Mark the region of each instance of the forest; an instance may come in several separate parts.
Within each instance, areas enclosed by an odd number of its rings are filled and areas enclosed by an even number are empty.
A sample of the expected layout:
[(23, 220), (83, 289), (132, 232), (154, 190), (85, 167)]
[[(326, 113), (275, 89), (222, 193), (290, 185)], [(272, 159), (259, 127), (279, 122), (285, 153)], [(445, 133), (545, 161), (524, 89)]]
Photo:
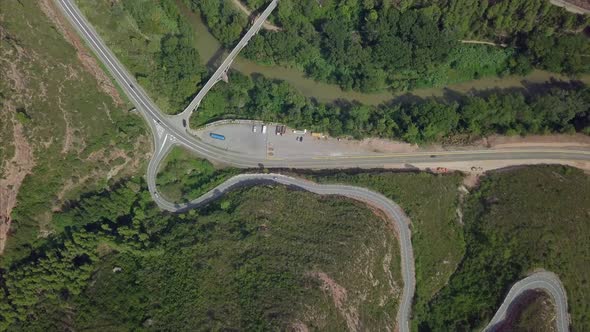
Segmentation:
[(223, 182), (230, 177), (239, 173), (240, 170), (233, 168), (217, 168), (210, 162), (184, 148), (174, 147), (162, 162), (157, 177), (156, 182), (160, 193), (170, 201), (177, 202), (186, 202), (199, 197)]
[(77, 1), (78, 5), (118, 58), (148, 92), (158, 106), (166, 113), (175, 113), (182, 109), (199, 89), (203, 80), (208, 78), (207, 68), (200, 61), (199, 54), (194, 44), (195, 33), (189, 23), (183, 18), (175, 1), (171, 0), (154, 1), (148, 0), (134, 0), (109, 3), (105, 1)]
[[(535, 68), (571, 75), (590, 72), (590, 44), (582, 32), (589, 22), (590, 18), (570, 13), (544, 0), (527, 0), (492, 2), (475, 0), (400, 1), (395, 4), (384, 0), (348, 1), (283, 0), (272, 18), (283, 29), (279, 32), (262, 30), (242, 53), (249, 59), (271, 65), (276, 64), (301, 68), (308, 76), (317, 80), (338, 84), (343, 88), (367, 92), (389, 89), (401, 91), (427, 86), (442, 86), (455, 81), (466, 81), (482, 77), (512, 74), (523, 75)], [(207, 0), (184, 0), (203, 15), (212, 33), (228, 48), (234, 45), (248, 26), (248, 20), (229, 1)], [(470, 57), (463, 50), (474, 46), (461, 43), (463, 40), (481, 40), (497, 43), (497, 48), (477, 44), (478, 55), (485, 58), (488, 51), (494, 55), (494, 65), (481, 65), (478, 57)], [(250, 8), (261, 8), (269, 1), (251, 0), (246, 2)], [(455, 65), (465, 61), (478, 70), (468, 70)], [(443, 79), (437, 78), (443, 67), (450, 67)]]
[[(178, 215), (162, 212), (154, 205), (144, 183), (138, 178), (120, 183), (113, 191), (89, 193), (55, 218), (60, 231), (48, 238), (29, 255), (4, 265), (0, 272), (0, 330), (22, 331), (105, 330), (182, 330), (193, 329), (216, 330), (285, 330), (297, 322), (321, 329), (346, 329), (348, 323), (338, 310), (355, 310), (359, 324), (374, 329), (385, 326), (393, 327), (399, 292), (391, 287), (400, 283), (398, 244), (393, 233), (381, 219), (363, 205), (341, 198), (321, 198), (315, 195), (282, 187), (257, 187), (232, 193), (202, 210), (194, 210)], [(348, 296), (336, 306), (330, 294), (323, 291), (326, 278), (348, 291)], [(393, 262), (384, 269), (383, 260), (387, 254)]]
[(465, 255), (457, 270), (451, 277), (448, 283), (426, 307), (419, 308), (413, 313), (420, 331), (469, 331), (483, 327), (496, 311), (512, 284), (538, 268), (555, 272), (560, 278), (567, 292), (569, 310), (572, 318), (572, 331), (585, 331), (590, 329), (590, 266), (585, 262), (590, 254), (590, 248), (586, 245), (590, 239), (590, 220), (587, 215), (590, 204), (590, 177), (581, 170), (563, 166), (536, 166), (487, 175), (478, 189), (468, 196), (464, 210), (464, 235), (466, 246)]
[(232, 84), (220, 84), (215, 86), (202, 102), (198, 112), (191, 119), (191, 126), (196, 127), (221, 118), (250, 118), (285, 123), (293, 127), (304, 128), (327, 133), (335, 137), (346, 135), (356, 138), (377, 137), (402, 140), (413, 143), (443, 142), (458, 136), (468, 136), (475, 138), (495, 133), (513, 135), (583, 132), (590, 135), (590, 88), (582, 85), (575, 85), (568, 88), (556, 88), (538, 93), (526, 94), (522, 91), (508, 92), (492, 92), (484, 96), (459, 95), (457, 101), (448, 101), (441, 98), (419, 99), (414, 101), (385, 104), (376, 107), (342, 101), (334, 104), (322, 104), (302, 96), (285, 82), (268, 80), (260, 76), (249, 77), (233, 72), (230, 77)]
[[(69, 200), (77, 198), (85, 192), (107, 187), (109, 183), (136, 173), (150, 148), (143, 120), (137, 115), (127, 111), (132, 107), (110, 84), (108, 77), (100, 72), (92, 72), (83, 64), (93, 63), (82, 52), (78, 52), (64, 37), (51, 19), (47, 17), (42, 8), (43, 3), (35, 1), (0, 1), (0, 12), (12, 15), (0, 15), (0, 24), (3, 36), (0, 42), (0, 126), (0, 168), (8, 172), (8, 178), (2, 178), (0, 201), (1, 208), (0, 219), (4, 219), (10, 211), (12, 220), (4, 254), (36, 241), (52, 230), (50, 222), (52, 211)], [(13, 182), (17, 173), (27, 174), (22, 181)], [(17, 125), (22, 127), (22, 136), (15, 136)], [(17, 152), (16, 146), (20, 146), (21, 156), (11, 161)], [(12, 209), (12, 195), (16, 195), (17, 205)], [(26, 152), (30, 146), (30, 155)]]

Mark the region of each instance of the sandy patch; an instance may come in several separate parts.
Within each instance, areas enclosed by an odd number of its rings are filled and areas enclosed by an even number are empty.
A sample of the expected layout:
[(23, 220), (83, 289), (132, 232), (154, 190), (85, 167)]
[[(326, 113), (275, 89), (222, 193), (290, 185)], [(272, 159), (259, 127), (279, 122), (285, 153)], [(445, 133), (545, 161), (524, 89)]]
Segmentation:
[[(233, 4), (244, 13), (249, 17), (251, 17), (252, 13), (252, 11), (247, 7), (239, 0), (232, 0)], [(262, 26), (265, 30), (274, 31), (279, 31), (283, 29), (267, 21), (265, 21)]]
[[(89, 182), (94, 181), (98, 178), (106, 178), (107, 181), (119, 175), (132, 175), (140, 168), (143, 161), (149, 158), (149, 152), (143, 155), (139, 155), (132, 158), (124, 150), (117, 148), (104, 149), (104, 148), (90, 154), (84, 161), (87, 162), (108, 164), (119, 158), (123, 159), (122, 163), (112, 167), (106, 172), (98, 170), (93, 171), (85, 175), (75, 179), (71, 178), (67, 179), (61, 189), (56, 195), (56, 202), (51, 211), (56, 212), (61, 211), (62, 206), (65, 202), (66, 195), (71, 191)], [(148, 138), (142, 135), (134, 145), (134, 151), (139, 151), (147, 144)]]
[(395, 280), (391, 271), (390, 267), (392, 263), (392, 259), (393, 257), (390, 251), (388, 251), (383, 260), (383, 264), (382, 265), (384, 272), (387, 275), (387, 279), (391, 294), (399, 294), (400, 290), (400, 288), (395, 281)]
[[(58, 96), (58, 104), (59, 108), (62, 112), (63, 119), (65, 123), (64, 143), (62, 148), (61, 153), (64, 154), (71, 150), (73, 146), (74, 135), (74, 131), (72, 127), (68, 118), (67, 112), (63, 109), (62, 105), (61, 96)], [(59, 90), (61, 95), (61, 87)]]
[(501, 43), (496, 43), (488, 41), (474, 40), (459, 40), (459, 42), (467, 44), (479, 44), (492, 46), (503, 47), (503, 48), (507, 47), (507, 44)]
[(359, 316), (356, 308), (345, 306), (345, 303), (347, 299), (347, 290), (336, 282), (325, 273), (323, 272), (310, 272), (309, 275), (318, 279), (323, 283), (322, 289), (332, 297), (334, 304), (346, 321), (349, 331), (360, 331), (360, 325)]
[(463, 178), (463, 182), (462, 182), (465, 189), (462, 193), (468, 193), (468, 189), (473, 188), (478, 186), (479, 182), (479, 176), (481, 176), (477, 173), (469, 173)]
[[(12, 117), (13, 133), (14, 153), (13, 157), (3, 165), (4, 177), (0, 179), (0, 254), (3, 253), (6, 243), (7, 235), (10, 229), (11, 221), (11, 213), (17, 202), (16, 198), (21, 185), (26, 175), (30, 173), (35, 164), (32, 147), (30, 145), (24, 133), (23, 126)], [(6, 109), (11, 109), (10, 105), (5, 105)]]
[(565, 8), (568, 11), (578, 14), (585, 14), (590, 13), (590, 1), (586, 0), (570, 0), (566, 1), (562, 0), (550, 0), (550, 3), (557, 6)]
[(557, 161), (544, 159), (529, 159), (525, 160), (495, 160), (473, 161), (463, 161), (428, 163), (418, 163), (411, 165), (420, 170), (431, 171), (439, 167), (444, 167), (449, 169), (449, 171), (457, 170), (466, 173), (471, 173), (473, 167), (478, 168), (482, 173), (487, 171), (492, 170), (516, 166), (537, 165), (545, 164), (552, 165), (558, 164), (563, 165), (567, 165), (578, 168), (583, 170), (590, 171), (590, 162), (586, 161), (570, 160), (561, 160)]
[(369, 138), (358, 141), (351, 141), (349, 144), (357, 145), (362, 148), (370, 151), (377, 152), (387, 153), (398, 152), (411, 152), (416, 151), (420, 148), (417, 145), (403, 142), (374, 138)]
[(87, 72), (94, 76), (98, 83), (100, 89), (109, 95), (118, 106), (121, 106), (125, 104), (109, 77), (105, 74), (92, 55), (88, 53), (85, 46), (79, 37), (71, 28), (67, 21), (55, 6), (51, 0), (40, 0), (39, 3), (40, 7), (45, 14), (61, 33), (67, 42), (68, 42), (76, 49), (78, 58)]
[(486, 145), (491, 148), (496, 149), (511, 148), (534, 147), (586, 147), (590, 148), (590, 136), (579, 134), (570, 135), (560, 134), (556, 134), (554, 135), (533, 135), (524, 137), (516, 136), (490, 136), (485, 141), (481, 141), (482, 145)]
[(295, 321), (297, 322), (293, 322), (288, 330), (288, 331), (299, 332), (309, 332), (309, 327), (308, 329), (307, 325), (300, 321)]

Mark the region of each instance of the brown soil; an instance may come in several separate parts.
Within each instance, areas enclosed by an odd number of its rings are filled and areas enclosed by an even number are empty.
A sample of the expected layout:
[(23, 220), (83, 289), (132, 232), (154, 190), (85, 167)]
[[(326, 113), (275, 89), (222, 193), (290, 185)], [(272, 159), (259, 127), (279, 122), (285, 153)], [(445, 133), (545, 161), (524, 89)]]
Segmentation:
[(479, 174), (475, 173), (468, 173), (463, 179), (463, 184), (467, 190), (468, 189), (469, 189), (477, 187), (479, 183)]
[(354, 145), (358, 144), (359, 147), (375, 152), (385, 153), (404, 152), (412, 152), (418, 150), (418, 146), (414, 144), (384, 139), (372, 138), (368, 138), (361, 141), (354, 140), (346, 143), (349, 144)]
[(299, 321), (295, 321), (297, 322), (293, 322), (290, 327), (287, 331), (300, 332), (309, 332), (309, 328), (303, 323)]
[(552, 135), (533, 135), (524, 137), (516, 136), (498, 136), (500, 135), (491, 136), (486, 139), (479, 142), (480, 144), (489, 146), (491, 148), (498, 149), (507, 148), (530, 147), (540, 146), (547, 147), (590, 147), (590, 136), (579, 134), (570, 135), (560, 134), (556, 134)]
[[(556, 318), (555, 309), (555, 305), (550, 296), (543, 291), (539, 290), (532, 290), (524, 293), (517, 298), (515, 302), (510, 306), (508, 314), (506, 318), (494, 331), (500, 332), (519, 331), (554, 332), (557, 331), (555, 322)], [(533, 312), (527, 314), (526, 311), (531, 306), (535, 307)]]
[[(248, 8), (239, 0), (233, 0), (234, 5), (249, 17), (252, 17), (252, 11)], [(262, 27), (267, 30), (272, 31), (279, 31), (283, 29), (267, 21), (266, 20)]]
[(334, 304), (346, 321), (349, 331), (360, 331), (360, 325), (359, 316), (356, 308), (347, 306), (345, 308), (345, 303), (347, 299), (347, 290), (323, 272), (311, 272), (310, 275), (323, 282), (322, 289), (332, 297)]
[(590, 1), (588, 0), (550, 0), (550, 2), (554, 5), (561, 7), (563, 7), (567, 10), (574, 13), (581, 14), (585, 14), (590, 13)]
[[(106, 174), (102, 171), (97, 170), (89, 173), (84, 176), (79, 178), (75, 181), (72, 179), (68, 179), (64, 184), (60, 191), (56, 195), (57, 198), (56, 203), (52, 209), (53, 212), (60, 212), (62, 206), (65, 202), (65, 195), (74, 189), (83, 185), (90, 181), (104, 176), (108, 180), (122, 174), (129, 175), (133, 174), (141, 167), (141, 163), (146, 159), (150, 157), (147, 152), (144, 156), (129, 157), (125, 151), (118, 148), (112, 148), (110, 149), (101, 149), (90, 154), (84, 161), (107, 163), (110, 163), (119, 158), (125, 160), (122, 164), (112, 167)], [(140, 151), (142, 146), (147, 144), (147, 137), (143, 136), (134, 144), (134, 151)]]
[(70, 26), (68, 21), (64, 17), (51, 0), (40, 0), (39, 3), (40, 7), (45, 14), (57, 28), (68, 42), (76, 49), (78, 57), (83, 66), (90, 74), (94, 76), (98, 83), (100, 89), (109, 95), (118, 106), (121, 106), (125, 104), (122, 99), (117, 90), (108, 76), (104, 72), (98, 64), (96, 60), (92, 55), (88, 53), (83, 43), (80, 38)]
[[(59, 105), (59, 107), (62, 112), (63, 117), (65, 124), (65, 134), (64, 141), (61, 153), (64, 154), (68, 152), (73, 147), (74, 133), (73, 129), (68, 118), (67, 112), (63, 109), (61, 99), (61, 97), (58, 97)], [(60, 91), (61, 93), (61, 88)]]
[(458, 40), (462, 43), (469, 44), (480, 44), (492, 46), (505, 47), (503, 48), (507, 47), (507, 45), (502, 43), (500, 44), (492, 42), (487, 41), (471, 40)]
[[(11, 121), (13, 128), (14, 156), (2, 166), (4, 177), (0, 179), (0, 255), (4, 250), (8, 233), (10, 229), (11, 221), (11, 213), (17, 202), (16, 198), (20, 187), (26, 175), (30, 173), (35, 164), (33, 156), (33, 151), (24, 133), (23, 126), (12, 117)], [(5, 105), (5, 107), (13, 113), (14, 109), (9, 105)]]

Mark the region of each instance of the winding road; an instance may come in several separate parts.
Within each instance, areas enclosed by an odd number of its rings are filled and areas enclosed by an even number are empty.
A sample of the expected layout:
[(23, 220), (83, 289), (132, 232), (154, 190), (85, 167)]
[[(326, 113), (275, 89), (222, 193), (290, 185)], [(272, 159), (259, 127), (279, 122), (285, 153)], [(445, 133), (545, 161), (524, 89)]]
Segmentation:
[[(226, 193), (237, 188), (272, 183), (284, 185), (290, 187), (296, 187), (320, 195), (334, 195), (343, 196), (363, 202), (383, 211), (388, 218), (394, 222), (400, 240), (403, 287), (402, 297), (397, 316), (400, 331), (409, 331), (409, 322), (411, 306), (415, 288), (415, 278), (413, 249), (411, 243), (410, 221), (401, 208), (394, 202), (382, 195), (364, 188), (337, 184), (318, 184), (310, 181), (278, 174), (243, 174), (234, 176), (195, 200), (184, 204), (176, 204), (168, 202), (157, 195), (156, 203), (162, 208), (172, 212), (180, 212), (205, 205), (212, 201), (217, 199)], [(152, 180), (156, 178), (149, 176)]]
[[(433, 157), (438, 161), (518, 160), (524, 163), (528, 160), (577, 161), (590, 161), (590, 151), (581, 149), (558, 149), (546, 147), (497, 151), (493, 150), (443, 151), (432, 153), (398, 153), (362, 156), (324, 157), (296, 157), (280, 160), (259, 158), (242, 153), (229, 151), (208, 144), (188, 133), (187, 129), (190, 115), (198, 106), (204, 96), (224, 75), (239, 52), (258, 31), (266, 19), (277, 6), (278, 0), (273, 0), (255, 22), (210, 79), (183, 112), (175, 116), (163, 114), (143, 89), (104, 43), (92, 26), (85, 18), (72, 0), (54, 0), (67, 18), (93, 51), (145, 119), (152, 132), (154, 140), (154, 153), (148, 165), (147, 180), (150, 192), (155, 202), (162, 208), (172, 212), (180, 212), (209, 202), (235, 187), (272, 182), (301, 188), (321, 195), (341, 195), (362, 201), (381, 209), (396, 223), (400, 239), (402, 262), (402, 273), (404, 284), (402, 300), (397, 317), (399, 330), (405, 332), (410, 330), (409, 325), (410, 313), (415, 286), (414, 273), (414, 258), (411, 243), (410, 221), (395, 203), (381, 195), (363, 188), (338, 185), (320, 185), (310, 182), (277, 174), (259, 174), (239, 175), (230, 179), (203, 196), (187, 204), (175, 204), (167, 201), (158, 194), (155, 182), (159, 164), (173, 145), (180, 145), (207, 159), (236, 167), (247, 168), (267, 167), (272, 168), (341, 168), (364, 167), (379, 168), (389, 164), (431, 162)], [(538, 285), (533, 281), (525, 281), (525, 285)], [(561, 307), (567, 313), (567, 300), (565, 308)], [(563, 305), (558, 299), (557, 304)], [(508, 296), (507, 301), (512, 302)]]
[(569, 321), (567, 297), (566, 292), (558, 276), (551, 272), (545, 271), (535, 273), (517, 282), (510, 290), (501, 306), (485, 329), (485, 331), (491, 332), (495, 332), (500, 324), (506, 319), (511, 305), (519, 296), (528, 291), (533, 290), (542, 290), (551, 296), (556, 306), (556, 324), (558, 332), (565, 332), (569, 331)]

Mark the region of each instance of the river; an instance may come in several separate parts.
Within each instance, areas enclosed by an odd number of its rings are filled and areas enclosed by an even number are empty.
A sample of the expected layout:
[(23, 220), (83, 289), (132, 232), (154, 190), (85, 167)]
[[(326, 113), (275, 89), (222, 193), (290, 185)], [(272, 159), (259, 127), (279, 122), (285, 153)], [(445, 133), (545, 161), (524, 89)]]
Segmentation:
[[(552, 79), (570, 81), (568, 77), (543, 71), (537, 70), (524, 77), (517, 76), (497, 77), (491, 77), (454, 84), (443, 87), (420, 89), (416, 89), (409, 92), (398, 92), (394, 93), (385, 91), (380, 93), (364, 93), (353, 91), (344, 91), (337, 85), (319, 82), (306, 77), (303, 72), (295, 68), (290, 68), (279, 66), (268, 66), (262, 65), (238, 56), (231, 68), (247, 75), (258, 73), (268, 78), (282, 80), (287, 82), (305, 96), (313, 98), (321, 102), (331, 102), (339, 99), (359, 102), (370, 105), (375, 105), (408, 95), (419, 97), (425, 97), (442, 96), (449, 92), (465, 93), (474, 90), (517, 88), (522, 88), (526, 85), (544, 83)], [(204, 64), (212, 64), (220, 62), (219, 58), (227, 54), (215, 37), (210, 33), (199, 14), (194, 14), (181, 0), (177, 2), (182, 13), (196, 31), (194, 43)], [(586, 75), (580, 79), (586, 84), (590, 84), (590, 75)]]

